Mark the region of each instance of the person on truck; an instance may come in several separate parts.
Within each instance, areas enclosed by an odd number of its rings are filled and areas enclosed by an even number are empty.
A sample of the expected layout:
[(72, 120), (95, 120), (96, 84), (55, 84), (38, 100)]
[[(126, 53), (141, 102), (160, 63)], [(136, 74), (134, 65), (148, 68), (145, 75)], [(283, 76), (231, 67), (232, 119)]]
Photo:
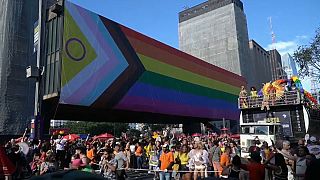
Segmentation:
[(244, 86), (241, 86), (241, 90), (239, 94), (240, 103), (240, 107), (247, 108), (248, 108), (247, 96), (248, 94)]

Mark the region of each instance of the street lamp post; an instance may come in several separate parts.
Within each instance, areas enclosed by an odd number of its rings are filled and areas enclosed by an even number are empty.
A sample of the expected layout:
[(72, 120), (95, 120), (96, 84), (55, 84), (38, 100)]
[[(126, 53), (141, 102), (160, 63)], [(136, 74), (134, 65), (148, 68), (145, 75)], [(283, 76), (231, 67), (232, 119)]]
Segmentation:
[(34, 79), (36, 80), (35, 87), (34, 110), (34, 117), (31, 121), (31, 129), (30, 133), (32, 139), (36, 138), (41, 138), (42, 132), (41, 134), (42, 124), (38, 121), (40, 121), (40, 87), (41, 77), (43, 73), (43, 71), (41, 67), (41, 49), (43, 42), (42, 43), (43, 22), (43, 5), (45, 5), (46, 0), (39, 0), (38, 3), (38, 21), (35, 23), (37, 24), (34, 28), (34, 39), (35, 37), (34, 44), (34, 50), (36, 51), (37, 55), (36, 66), (28, 66), (26, 70), (26, 77), (30, 79)]

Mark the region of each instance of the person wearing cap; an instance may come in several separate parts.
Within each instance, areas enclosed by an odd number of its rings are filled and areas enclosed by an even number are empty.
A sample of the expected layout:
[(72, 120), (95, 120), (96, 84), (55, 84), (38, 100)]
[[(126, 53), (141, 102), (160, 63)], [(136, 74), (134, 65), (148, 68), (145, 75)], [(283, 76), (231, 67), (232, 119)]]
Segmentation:
[(320, 157), (320, 145), (317, 144), (317, 138), (313, 136), (311, 136), (309, 140), (310, 140), (310, 145), (307, 146), (308, 149), (310, 154), (316, 155), (315, 156), (318, 160)]
[(169, 148), (168, 144), (164, 144), (162, 147), (162, 153), (159, 160), (159, 165), (161, 172), (159, 173), (160, 179), (161, 180), (170, 180), (171, 176), (171, 173), (167, 171), (169, 170), (172, 170), (172, 167), (174, 163), (174, 156), (172, 152), (168, 150), (170, 149)]

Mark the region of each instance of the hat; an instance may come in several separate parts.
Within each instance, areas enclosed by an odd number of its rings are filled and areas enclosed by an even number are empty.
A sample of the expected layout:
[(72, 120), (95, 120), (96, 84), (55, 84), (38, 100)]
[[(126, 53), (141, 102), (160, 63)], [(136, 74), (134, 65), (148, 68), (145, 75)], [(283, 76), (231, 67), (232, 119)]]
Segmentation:
[(311, 143), (312, 142), (316, 142), (317, 141), (316, 137), (312, 136), (310, 138)]

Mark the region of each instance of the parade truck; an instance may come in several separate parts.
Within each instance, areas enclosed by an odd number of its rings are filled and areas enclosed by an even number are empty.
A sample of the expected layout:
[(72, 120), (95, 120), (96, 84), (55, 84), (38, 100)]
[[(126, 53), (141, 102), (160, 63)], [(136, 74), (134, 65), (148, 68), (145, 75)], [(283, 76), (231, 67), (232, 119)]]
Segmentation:
[(293, 143), (297, 142), (300, 139), (306, 138), (306, 134), (314, 136), (320, 137), (320, 112), (318, 102), (310, 93), (303, 89), (300, 82), (297, 78), (294, 77), (287, 80), (278, 80), (272, 83), (268, 83), (257, 93), (252, 93), (248, 96), (239, 96), (238, 103), (239, 109), (241, 110), (240, 117), (240, 136), (241, 156), (246, 158), (249, 154), (248, 150), (250, 146), (261, 146), (265, 140), (270, 145), (278, 139), (286, 139)]

